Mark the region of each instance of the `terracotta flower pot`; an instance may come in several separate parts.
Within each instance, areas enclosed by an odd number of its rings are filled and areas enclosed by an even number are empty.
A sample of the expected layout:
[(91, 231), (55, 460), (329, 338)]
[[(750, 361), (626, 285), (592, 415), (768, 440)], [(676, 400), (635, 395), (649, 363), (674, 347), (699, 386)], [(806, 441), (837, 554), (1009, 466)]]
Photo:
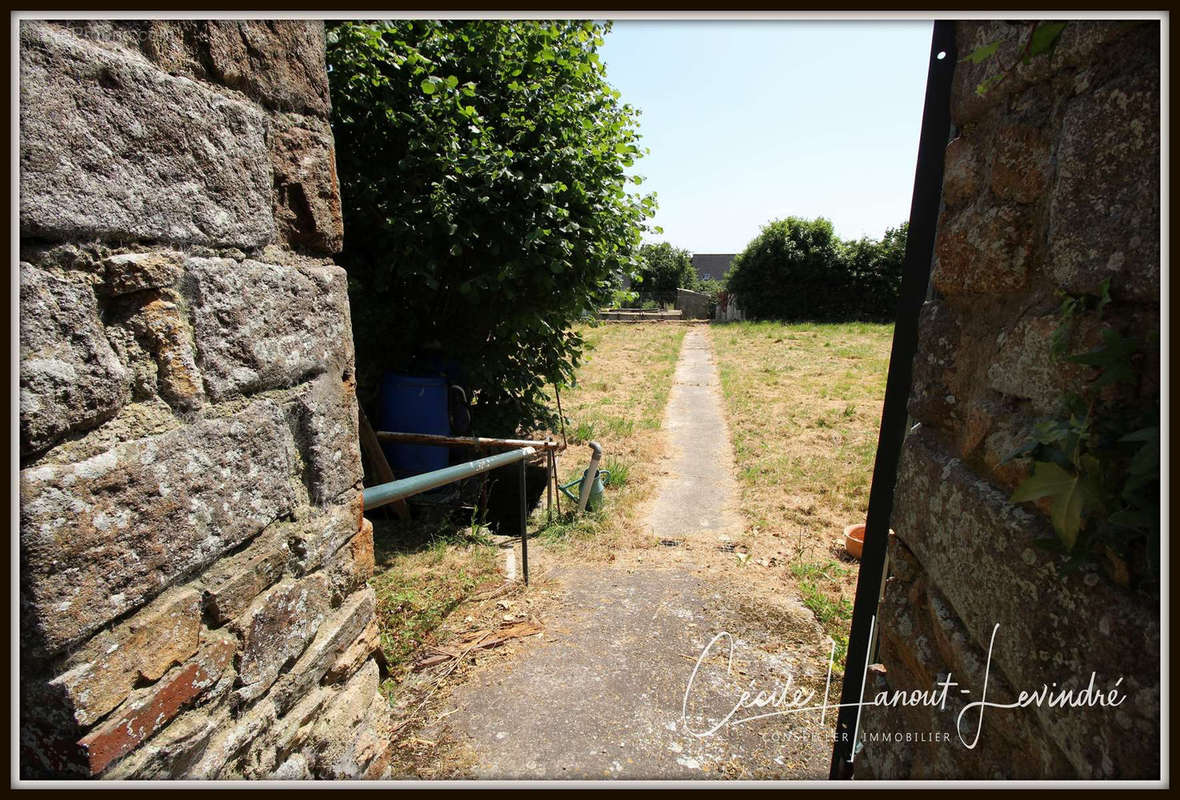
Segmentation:
[[(854, 558), (861, 560), (864, 540), (865, 524), (861, 523), (844, 527), (844, 540), (846, 552)], [(890, 530), (889, 534), (891, 538), (896, 535), (894, 531)]]
[(854, 558), (859, 560), (862, 555), (865, 525), (863, 523), (846, 526), (843, 530), (845, 551)]

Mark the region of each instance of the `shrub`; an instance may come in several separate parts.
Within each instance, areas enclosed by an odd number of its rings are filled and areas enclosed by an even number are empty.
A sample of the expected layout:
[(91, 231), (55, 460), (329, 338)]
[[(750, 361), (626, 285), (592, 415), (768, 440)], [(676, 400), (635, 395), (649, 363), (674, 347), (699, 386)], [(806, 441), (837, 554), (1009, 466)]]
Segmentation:
[(908, 223), (887, 230), (881, 241), (866, 238), (844, 243), (835, 235), (831, 223), (822, 217), (812, 220), (791, 217), (769, 223), (735, 260), (727, 277), (726, 286), (746, 313), (755, 319), (838, 321), (851, 320), (892, 320), (895, 314), (900, 286)]
[(890, 321), (894, 319), (899, 296), (908, 227), (907, 222), (895, 228), (888, 228), (882, 240), (878, 241), (865, 237), (855, 241), (842, 243), (840, 257), (843, 262), (850, 291), (846, 302), (859, 320)]
[(330, 24), (327, 34), (333, 125), (346, 231), (340, 262), (348, 271), (361, 398), (372, 392), (381, 371), (408, 369), (425, 351), (458, 362), (473, 390), (474, 426), (484, 432), (502, 432), (543, 423), (551, 417), (542, 393), (546, 383), (571, 381), (583, 344), (569, 326), (595, 306), (617, 277), (637, 269), (636, 250), (655, 197), (629, 194), (624, 170), (640, 155), (635, 111), (608, 85), (598, 51), (609, 25), (575, 21), (461, 21), (393, 20)]
[(837, 319), (844, 314), (841, 304), (848, 289), (846, 273), (837, 258), (838, 242), (830, 222), (822, 217), (812, 220), (789, 217), (768, 223), (742, 252), (736, 256), (727, 277), (727, 285), (747, 315), (756, 319), (776, 318), (787, 319)]

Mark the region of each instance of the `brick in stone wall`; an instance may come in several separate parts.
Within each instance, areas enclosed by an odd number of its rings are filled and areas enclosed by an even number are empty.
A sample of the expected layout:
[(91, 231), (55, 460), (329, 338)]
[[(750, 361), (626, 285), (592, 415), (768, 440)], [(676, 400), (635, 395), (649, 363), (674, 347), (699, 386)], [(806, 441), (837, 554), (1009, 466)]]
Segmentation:
[(85, 42), (46, 23), (21, 22), (20, 213), (22, 235), (60, 240), (97, 238), (256, 247), (266, 244), (274, 234), (271, 194), (272, 183), (264, 117), (257, 109), (182, 78), (171, 77), (130, 56)]
[(140, 745), (218, 681), (223, 671), (230, 667), (237, 644), (234, 638), (214, 635), (192, 661), (175, 669), (157, 683), (137, 693), (110, 719), (96, 727), (79, 742), (85, 752), (91, 774), (99, 774), (116, 760)]
[(187, 659), (197, 651), (201, 622), (201, 594), (188, 588), (166, 593), (130, 619), (110, 631), (101, 631), (70, 657), (67, 671), (50, 684), (61, 688), (79, 726), (89, 726), (120, 704), (140, 682), (158, 680), (170, 667)]

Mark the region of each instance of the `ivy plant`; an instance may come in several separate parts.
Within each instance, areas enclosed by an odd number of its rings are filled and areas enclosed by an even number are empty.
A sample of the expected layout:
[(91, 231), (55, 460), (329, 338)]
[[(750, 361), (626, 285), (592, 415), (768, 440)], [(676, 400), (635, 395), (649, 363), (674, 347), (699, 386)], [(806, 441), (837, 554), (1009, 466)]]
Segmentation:
[(1012, 455), (1032, 458), (1032, 471), (1010, 497), (1013, 502), (1047, 500), (1055, 538), (1039, 543), (1069, 556), (1070, 567), (1095, 558), (1105, 560), (1114, 579), (1121, 584), (1154, 585), (1159, 579), (1159, 397), (1142, 398), (1141, 391), (1145, 360), (1150, 357), (1154, 342), (1121, 333), (1109, 324), (1101, 328), (1099, 344), (1088, 351), (1067, 354), (1075, 324), (1087, 313), (1099, 319), (1110, 300), (1108, 282), (1104, 282), (1098, 295), (1063, 296), (1059, 326), (1050, 345), (1056, 358), (1093, 368), (1093, 377), (1077, 390), (1065, 393), (1059, 414), (1036, 424), (1030, 441)]
[[(1012, 71), (1020, 64), (1029, 64), (1034, 57), (1051, 52), (1068, 23), (1064, 22), (1031, 22), (1029, 26), (1029, 31), (1025, 43), (1015, 61), (999, 72), (984, 79), (976, 88), (976, 93), (982, 96), (1007, 78)], [(978, 65), (992, 58), (997, 52), (1001, 43), (998, 39), (977, 47), (962, 60)]]

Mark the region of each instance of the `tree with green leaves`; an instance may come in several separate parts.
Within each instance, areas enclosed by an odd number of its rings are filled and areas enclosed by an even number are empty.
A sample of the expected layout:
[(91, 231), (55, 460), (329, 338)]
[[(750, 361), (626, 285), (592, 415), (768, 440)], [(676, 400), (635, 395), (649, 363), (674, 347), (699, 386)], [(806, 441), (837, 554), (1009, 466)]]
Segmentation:
[(838, 319), (845, 313), (842, 306), (848, 290), (846, 275), (837, 259), (839, 241), (835, 235), (831, 222), (821, 217), (809, 220), (793, 216), (767, 224), (742, 252), (735, 257), (727, 277), (727, 286), (747, 315), (756, 319)]
[(608, 84), (598, 51), (610, 25), (578, 21), (393, 21), (330, 23), (326, 35), (337, 167), (344, 206), (345, 248), (338, 261), (348, 270), (360, 391), (370, 395), (382, 371), (410, 369), (424, 351), (460, 363), (473, 390), (476, 429), (500, 433), (549, 421), (543, 390), (548, 382), (571, 382), (583, 343), (571, 327), (620, 276), (637, 270), (637, 245), (654, 208), (654, 196), (628, 193), (626, 169), (640, 156), (637, 114)]
[(639, 275), (642, 280), (636, 288), (642, 293), (675, 293), (677, 288), (693, 289), (699, 282), (690, 251), (664, 243), (646, 243), (641, 246), (639, 252), (640, 262)]
[(891, 321), (895, 318), (900, 291), (908, 229), (908, 221), (897, 227), (888, 228), (880, 241), (867, 237), (841, 243), (837, 251), (849, 290), (846, 300), (848, 309), (859, 319), (868, 320)]
[(899, 295), (909, 223), (888, 229), (880, 241), (867, 237), (845, 243), (836, 236), (830, 222), (822, 217), (812, 220), (791, 217), (770, 222), (735, 259), (726, 279), (726, 286), (746, 313), (756, 319), (839, 321), (844, 320), (894, 320)]

